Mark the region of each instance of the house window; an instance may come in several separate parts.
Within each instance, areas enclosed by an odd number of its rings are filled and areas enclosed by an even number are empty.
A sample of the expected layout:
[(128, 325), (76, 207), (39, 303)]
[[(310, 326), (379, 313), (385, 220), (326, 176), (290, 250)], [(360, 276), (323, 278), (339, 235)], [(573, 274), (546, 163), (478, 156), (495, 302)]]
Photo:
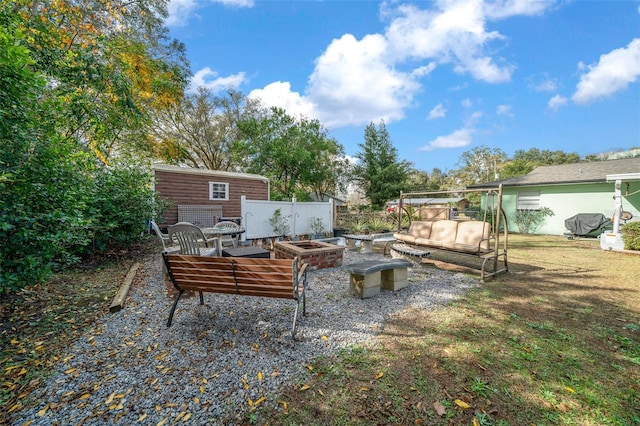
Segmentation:
[(518, 192), (517, 197), (517, 210), (540, 210), (540, 191), (531, 191), (529, 192)]
[(209, 182), (209, 200), (229, 200), (229, 183), (213, 182)]

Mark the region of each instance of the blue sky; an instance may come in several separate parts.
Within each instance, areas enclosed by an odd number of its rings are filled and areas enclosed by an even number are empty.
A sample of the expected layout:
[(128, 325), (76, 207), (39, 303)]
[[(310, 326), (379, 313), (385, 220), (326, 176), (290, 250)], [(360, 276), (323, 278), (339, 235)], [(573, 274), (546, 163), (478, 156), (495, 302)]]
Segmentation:
[(171, 0), (167, 24), (173, 37), (185, 43), (193, 74), (191, 89), (204, 85), (220, 95), (230, 86), (269, 105), (284, 107), (290, 114), (319, 119), (352, 157), (359, 151), (367, 124), (384, 120), (393, 143), (402, 159), (411, 161), (417, 169), (431, 172), (434, 167), (444, 171), (456, 169), (460, 154), (480, 146), (499, 148), (511, 156), (519, 149), (561, 150), (585, 155), (640, 146), (640, 1), (584, 1), (454, 0), (432, 1), (328, 1)]

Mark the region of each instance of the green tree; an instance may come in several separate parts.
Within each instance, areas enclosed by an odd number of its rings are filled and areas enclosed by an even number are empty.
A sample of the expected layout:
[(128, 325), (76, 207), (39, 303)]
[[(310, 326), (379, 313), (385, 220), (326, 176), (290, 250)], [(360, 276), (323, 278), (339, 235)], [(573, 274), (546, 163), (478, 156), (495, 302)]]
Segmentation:
[(462, 153), (457, 164), (460, 167), (449, 174), (449, 181), (448, 185), (450, 190), (463, 188), (469, 185), (496, 180), (500, 167), (508, 158), (506, 154), (499, 148), (490, 148), (485, 146), (481, 146)]
[(150, 130), (159, 157), (170, 163), (187, 165), (191, 167), (227, 171), (239, 171), (242, 166), (235, 151), (241, 136), (238, 122), (255, 117), (262, 111), (259, 101), (249, 99), (239, 91), (229, 90), (225, 96), (213, 96), (207, 88), (200, 88), (196, 94), (187, 95), (179, 102), (167, 109), (158, 111)]
[(575, 163), (581, 161), (580, 156), (576, 153), (567, 153), (560, 151), (540, 150), (536, 148), (532, 148), (528, 150), (517, 150), (511, 160), (504, 163), (500, 169), (500, 178), (503, 179), (526, 175), (534, 169), (539, 166), (562, 164)]
[(127, 244), (140, 237), (146, 221), (156, 206), (150, 191), (151, 178), (132, 166), (132, 161), (116, 162), (113, 158), (135, 150), (147, 138), (142, 125), (147, 119), (148, 110), (165, 106), (181, 95), (186, 68), (180, 58), (179, 46), (166, 43), (158, 7), (166, 6), (165, 2), (74, 2), (68, 1), (44, 2), (0, 0), (0, 124), (3, 140), (0, 148), (0, 293), (45, 279), (51, 271), (74, 262), (82, 256), (101, 250), (112, 244)]
[(309, 191), (323, 192), (335, 187), (338, 175), (344, 162), (339, 159), (345, 156), (343, 148), (334, 138), (328, 137), (327, 132), (318, 120), (311, 120), (304, 118), (297, 119), (287, 114), (284, 109), (273, 107), (269, 113), (261, 117), (253, 117), (241, 122), (240, 127), (244, 136), (243, 142), (238, 147), (238, 155), (242, 157), (246, 165), (246, 171), (263, 175), (270, 179), (271, 187), (271, 195), (273, 199), (288, 199), (294, 196), (301, 200), (307, 199)]
[(365, 129), (364, 142), (358, 145), (362, 150), (355, 155), (359, 162), (355, 167), (354, 174), (355, 178), (375, 209), (381, 209), (389, 199), (397, 198), (401, 190), (405, 189), (411, 163), (399, 160), (397, 149), (393, 146), (385, 125), (383, 121), (376, 127), (372, 121)]

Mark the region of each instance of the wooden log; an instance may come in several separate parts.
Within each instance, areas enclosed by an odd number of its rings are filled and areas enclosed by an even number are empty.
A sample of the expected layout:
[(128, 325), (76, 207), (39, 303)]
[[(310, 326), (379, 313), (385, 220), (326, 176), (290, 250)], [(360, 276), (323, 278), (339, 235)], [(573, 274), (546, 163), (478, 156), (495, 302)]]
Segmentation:
[(110, 308), (110, 312), (114, 313), (122, 309), (125, 299), (128, 293), (136, 273), (141, 263), (137, 262), (130, 269), (126, 277), (115, 296), (111, 304)]

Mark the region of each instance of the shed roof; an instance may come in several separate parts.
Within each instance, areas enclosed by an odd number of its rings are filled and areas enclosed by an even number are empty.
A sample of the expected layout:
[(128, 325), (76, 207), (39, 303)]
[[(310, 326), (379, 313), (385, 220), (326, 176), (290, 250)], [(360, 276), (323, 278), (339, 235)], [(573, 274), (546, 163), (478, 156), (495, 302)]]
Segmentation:
[(526, 175), (513, 178), (478, 184), (470, 185), (467, 188), (490, 188), (497, 187), (501, 184), (505, 187), (544, 185), (573, 184), (602, 183), (607, 182), (606, 175), (618, 174), (635, 173), (640, 172), (640, 157), (614, 160), (587, 162), (538, 167)]
[(213, 176), (220, 177), (248, 179), (252, 179), (264, 181), (268, 181), (268, 178), (260, 175), (254, 174), (224, 171), (205, 169), (200, 169), (187, 167), (183, 167), (164, 164), (153, 164), (153, 170), (165, 171), (166, 172), (182, 173)]

